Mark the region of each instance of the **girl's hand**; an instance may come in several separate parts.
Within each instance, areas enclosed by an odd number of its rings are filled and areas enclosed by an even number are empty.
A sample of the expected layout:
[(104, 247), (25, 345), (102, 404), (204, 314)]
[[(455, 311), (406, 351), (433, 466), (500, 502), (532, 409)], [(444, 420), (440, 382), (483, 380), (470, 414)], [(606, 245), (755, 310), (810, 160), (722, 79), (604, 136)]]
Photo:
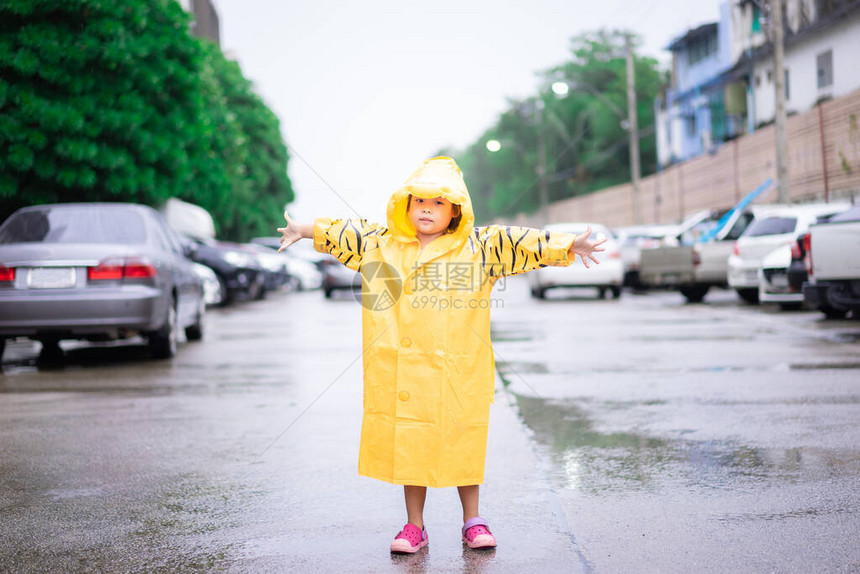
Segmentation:
[(284, 216), (287, 223), (286, 227), (278, 228), (277, 231), (282, 233), (282, 237), (280, 241), (281, 245), (278, 250), (279, 253), (303, 237), (301, 226), (289, 217), (287, 212), (285, 210)]
[(569, 250), (569, 254), (574, 255), (579, 255), (583, 262), (586, 268), (590, 268), (589, 259), (595, 264), (600, 264), (594, 254), (606, 250), (600, 246), (608, 239), (605, 238), (595, 241), (589, 238), (591, 234), (591, 228), (589, 225), (583, 234), (577, 234), (574, 241)]

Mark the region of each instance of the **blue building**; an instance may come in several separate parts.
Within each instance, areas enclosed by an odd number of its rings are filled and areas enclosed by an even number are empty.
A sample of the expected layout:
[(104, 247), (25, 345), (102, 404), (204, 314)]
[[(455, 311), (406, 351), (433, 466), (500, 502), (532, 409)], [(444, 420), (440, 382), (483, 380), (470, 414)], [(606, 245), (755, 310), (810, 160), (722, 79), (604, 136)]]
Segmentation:
[(733, 12), (739, 8), (726, 1), (721, 4), (721, 21), (699, 26), (674, 39), (667, 48), (672, 52), (672, 83), (657, 100), (658, 161), (661, 167), (689, 159), (711, 150), (721, 142), (745, 132), (747, 93), (743, 83), (733, 81), (727, 73), (736, 63), (740, 52), (732, 32)]

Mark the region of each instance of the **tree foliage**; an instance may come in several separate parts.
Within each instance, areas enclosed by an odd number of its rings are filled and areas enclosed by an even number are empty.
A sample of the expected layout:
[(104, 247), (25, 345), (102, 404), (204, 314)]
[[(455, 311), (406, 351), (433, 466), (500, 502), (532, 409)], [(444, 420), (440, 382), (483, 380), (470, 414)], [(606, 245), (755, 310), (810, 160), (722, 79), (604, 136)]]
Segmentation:
[(221, 234), (238, 239), (271, 230), (271, 221), (279, 219), (282, 206), (294, 198), (286, 171), (288, 158), (277, 119), (258, 97), (236, 63), (226, 60), (218, 47), (189, 35), (189, 17), (175, 0), (65, 0), (61, 2), (6, 0), (0, 7), (0, 219), (21, 206), (38, 203), (77, 201), (129, 201), (158, 206), (172, 196), (202, 205), (212, 213)]
[[(523, 100), (512, 100), (494, 125), (488, 128), (477, 141), (460, 151), (448, 151), (459, 159), (473, 194), (478, 198), (478, 214), (483, 219), (536, 211), (539, 207), (539, 142), (542, 137), (546, 148), (546, 176), (551, 201), (583, 194), (631, 180), (628, 133), (625, 126), (627, 113), (624, 33), (599, 31), (576, 36), (571, 41), (572, 59), (542, 73), (543, 86), (537, 95)], [(643, 176), (656, 169), (656, 142), (653, 136), (654, 116), (653, 103), (660, 87), (660, 77), (657, 60), (634, 56), (638, 122), (640, 131), (640, 150)], [(552, 82), (566, 82), (571, 88), (566, 97), (559, 97), (551, 89)], [(499, 140), (502, 149), (493, 154), (485, 148), (488, 140)]]

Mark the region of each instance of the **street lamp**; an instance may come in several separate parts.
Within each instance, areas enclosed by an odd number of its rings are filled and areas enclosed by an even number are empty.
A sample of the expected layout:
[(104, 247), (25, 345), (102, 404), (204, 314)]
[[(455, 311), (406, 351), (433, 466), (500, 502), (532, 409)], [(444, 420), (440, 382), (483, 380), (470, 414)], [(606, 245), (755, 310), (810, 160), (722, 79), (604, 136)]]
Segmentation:
[[(545, 141), (543, 133), (543, 102), (539, 100), (536, 105), (537, 124), (540, 131), (538, 139), (538, 164), (535, 168), (535, 171), (539, 186), (539, 216), (543, 223), (549, 223), (549, 193), (547, 177), (546, 160), (546, 152)], [(515, 140), (500, 141), (495, 139), (486, 141), (485, 146), (488, 151), (492, 153), (498, 153), (502, 148), (504, 143), (510, 143), (517, 153), (524, 157), (525, 151), (519, 143)]]
[(592, 85), (581, 82), (570, 83), (563, 81), (556, 81), (551, 85), (551, 89), (556, 96), (563, 98), (567, 96), (572, 88), (586, 91), (597, 98), (602, 102), (618, 116), (621, 126), (625, 131), (629, 131), (630, 122), (627, 115), (613, 102), (608, 98), (599, 90)]

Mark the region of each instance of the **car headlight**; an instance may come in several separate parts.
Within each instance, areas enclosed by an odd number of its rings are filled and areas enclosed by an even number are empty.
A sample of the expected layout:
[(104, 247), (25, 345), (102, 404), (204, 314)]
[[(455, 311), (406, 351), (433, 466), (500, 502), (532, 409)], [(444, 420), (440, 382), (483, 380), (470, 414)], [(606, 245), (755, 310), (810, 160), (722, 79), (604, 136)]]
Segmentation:
[(238, 251), (229, 251), (224, 254), (224, 259), (230, 264), (236, 267), (247, 267), (251, 266), (251, 259), (249, 255)]
[(281, 261), (277, 258), (264, 257), (260, 259), (261, 263), (265, 269), (271, 272), (280, 272), (284, 267)]

